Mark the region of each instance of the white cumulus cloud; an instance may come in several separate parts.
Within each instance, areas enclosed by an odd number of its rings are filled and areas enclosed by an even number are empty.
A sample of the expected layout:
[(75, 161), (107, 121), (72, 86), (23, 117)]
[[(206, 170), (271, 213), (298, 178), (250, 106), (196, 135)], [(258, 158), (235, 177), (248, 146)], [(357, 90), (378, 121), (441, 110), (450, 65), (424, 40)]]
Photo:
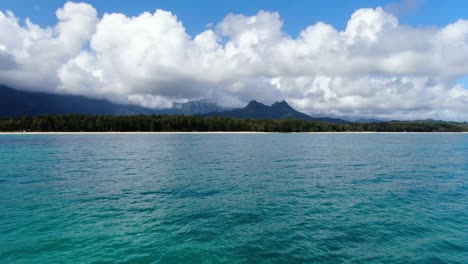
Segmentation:
[(252, 99), (267, 102), (285, 99), (298, 109), (310, 114), (365, 116), (406, 119), (431, 118), (468, 121), (468, 90), (455, 81), (468, 75), (468, 21), (461, 19), (443, 27), (412, 27), (400, 24), (398, 18), (381, 8), (356, 10), (349, 20), (346, 28), (341, 31), (322, 21), (308, 26), (295, 38), (283, 31), (283, 22), (279, 13), (262, 11), (253, 16), (229, 14), (221, 21), (194, 36), (188, 34), (182, 22), (171, 12), (159, 10), (132, 17), (118, 13), (104, 14), (100, 17), (90, 4), (68, 2), (56, 12), (58, 23), (53, 27), (40, 27), (27, 19), (23, 22), (9, 11), (0, 12), (0, 83), (23, 89), (82, 95), (138, 104), (155, 108), (169, 107), (172, 102), (208, 97), (225, 106), (241, 106)]

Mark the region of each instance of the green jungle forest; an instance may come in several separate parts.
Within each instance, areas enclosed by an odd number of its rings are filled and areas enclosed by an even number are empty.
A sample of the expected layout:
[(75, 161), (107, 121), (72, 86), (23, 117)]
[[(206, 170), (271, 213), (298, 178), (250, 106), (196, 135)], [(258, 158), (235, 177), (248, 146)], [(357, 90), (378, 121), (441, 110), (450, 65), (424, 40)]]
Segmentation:
[(468, 123), (437, 121), (432, 120), (414, 121), (396, 121), (365, 123), (333, 124), (297, 119), (272, 119), (268, 120), (248, 119), (239, 119), (219, 117), (207, 117), (176, 115), (143, 115), (121, 116), (83, 115), (69, 114), (67, 115), (50, 115), (28, 116), (17, 118), (0, 118), (0, 131), (5, 132), (118, 132), (206, 132), (224, 131), (281, 132), (397, 132), (468, 132)]

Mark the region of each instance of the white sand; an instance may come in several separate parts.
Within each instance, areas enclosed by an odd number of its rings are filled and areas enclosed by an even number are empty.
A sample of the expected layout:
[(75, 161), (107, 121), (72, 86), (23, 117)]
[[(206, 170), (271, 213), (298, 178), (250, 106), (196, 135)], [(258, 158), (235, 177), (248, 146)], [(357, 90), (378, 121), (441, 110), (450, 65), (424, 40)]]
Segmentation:
[(52, 134), (81, 135), (112, 135), (129, 134), (134, 135), (143, 134), (141, 135), (150, 134), (260, 134), (271, 133), (269, 132), (254, 132), (250, 131), (232, 132), (224, 132), (218, 132), (0, 132), (0, 135), (45, 135), (49, 134), (54, 135)]
[[(215, 132), (217, 131), (213, 132), (0, 132), (0, 135), (127, 135), (133, 135), (160, 134), (265, 134), (280, 133), (278, 132), (262, 132), (242, 131), (238, 132), (234, 131), (230, 132), (221, 131)], [(362, 132), (292, 132), (290, 133), (313, 134), (430, 134), (428, 133), (437, 134), (468, 134), (468, 132), (379, 132), (366, 131)]]

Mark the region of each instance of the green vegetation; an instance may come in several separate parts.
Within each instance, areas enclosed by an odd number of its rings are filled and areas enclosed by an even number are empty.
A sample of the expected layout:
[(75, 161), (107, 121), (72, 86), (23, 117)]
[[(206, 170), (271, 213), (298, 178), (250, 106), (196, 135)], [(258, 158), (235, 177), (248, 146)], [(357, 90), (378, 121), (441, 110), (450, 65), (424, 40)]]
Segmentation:
[(398, 121), (370, 123), (333, 124), (295, 119), (256, 120), (250, 119), (236, 119), (220, 117), (177, 116), (161, 115), (155, 115), (147, 116), (143, 115), (131, 116), (107, 116), (75, 115), (45, 115), (32, 117), (28, 116), (17, 118), (0, 118), (0, 131), (8, 132), (23, 131), (46, 132), (56, 131), (61, 132), (98, 132), (119, 131), (123, 132), (138, 131), (232, 131), (298, 132), (340, 132), (365, 131), (388, 132), (459, 132), (468, 131), (468, 123), (434, 121)]

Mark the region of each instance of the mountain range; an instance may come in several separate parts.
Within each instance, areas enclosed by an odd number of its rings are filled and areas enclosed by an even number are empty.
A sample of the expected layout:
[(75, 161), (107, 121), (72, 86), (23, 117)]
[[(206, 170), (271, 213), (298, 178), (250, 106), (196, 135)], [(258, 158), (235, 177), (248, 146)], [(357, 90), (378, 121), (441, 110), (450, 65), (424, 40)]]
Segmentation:
[(247, 107), (235, 109), (228, 111), (214, 112), (208, 113), (201, 116), (217, 116), (233, 118), (254, 119), (270, 119), (293, 118), (314, 121), (329, 123), (336, 123), (340, 124), (351, 123), (347, 121), (342, 119), (335, 118), (321, 117), (312, 117), (296, 110), (291, 107), (286, 101), (276, 102), (269, 106), (258, 102), (253, 100), (248, 103)]
[(81, 96), (67, 95), (62, 95), (34, 92), (29, 92), (17, 90), (4, 86), (0, 86), (0, 116), (7, 117), (17, 117), (27, 115), (32, 116), (46, 114), (79, 114), (102, 115), (124, 115), (147, 114), (152, 114), (152, 110), (142, 107), (134, 105), (125, 105), (112, 103), (106, 100), (92, 99)]
[(194, 115), (227, 110), (206, 99), (195, 101), (191, 101), (184, 103), (174, 103), (173, 108), (163, 109), (152, 109), (134, 105), (113, 103), (107, 100), (97, 99), (92, 99), (81, 96), (52, 94), (37, 92), (32, 92), (16, 90), (8, 87), (0, 85), (0, 117), (17, 117), (27, 115), (33, 116), (45, 114), (79, 114), (102, 115), (150, 115), (154, 114), (159, 115), (165, 114), (168, 115)]
[(172, 108), (164, 109), (151, 109), (135, 105), (121, 104), (113, 103), (109, 101), (100, 99), (92, 99), (81, 96), (52, 94), (36, 92), (30, 92), (17, 90), (4, 86), (0, 85), (0, 117), (18, 117), (27, 115), (32, 116), (47, 114), (79, 114), (102, 115), (196, 115), (205, 117), (216, 116), (233, 118), (252, 119), (270, 119), (293, 118), (330, 123), (337, 123), (341, 124), (350, 122), (339, 118), (317, 117), (311, 117), (292, 108), (286, 101), (276, 102), (270, 106), (252, 100), (246, 107), (230, 110), (219, 106), (215, 103), (206, 99), (191, 101), (184, 103), (174, 103)]
[(214, 102), (207, 99), (199, 99), (201, 100), (190, 101), (183, 103), (174, 103), (172, 108), (158, 110), (154, 110), (158, 114), (181, 115), (199, 115), (214, 112), (219, 112), (229, 110), (226, 108), (220, 107)]

